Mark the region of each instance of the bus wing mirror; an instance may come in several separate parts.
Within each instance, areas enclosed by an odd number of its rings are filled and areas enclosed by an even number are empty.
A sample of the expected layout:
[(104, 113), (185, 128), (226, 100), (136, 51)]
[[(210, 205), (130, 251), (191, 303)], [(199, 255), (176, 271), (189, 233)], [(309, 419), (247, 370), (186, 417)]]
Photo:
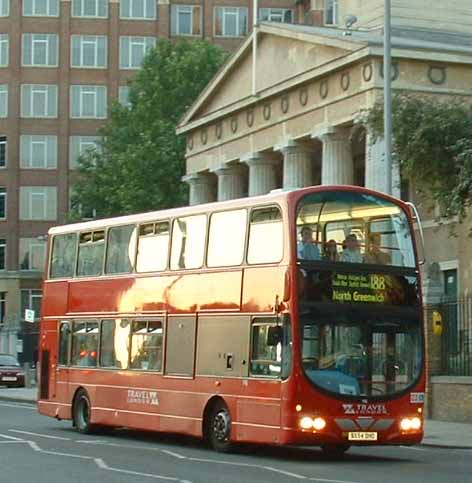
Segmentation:
[(281, 326), (271, 326), (268, 328), (267, 339), (267, 345), (270, 346), (276, 346), (280, 343), (282, 342), (282, 337), (283, 333), (282, 328)]

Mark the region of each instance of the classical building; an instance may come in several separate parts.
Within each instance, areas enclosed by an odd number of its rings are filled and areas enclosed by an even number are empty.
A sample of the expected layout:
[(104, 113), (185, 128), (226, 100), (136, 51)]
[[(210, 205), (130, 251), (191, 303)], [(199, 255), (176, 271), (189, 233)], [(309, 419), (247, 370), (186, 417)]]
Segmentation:
[[(0, 352), (21, 352), (21, 342), (17, 343), (18, 331), (23, 328), (37, 332), (37, 324), (23, 324), (25, 308), (33, 309), (38, 320), (41, 306), (41, 281), (46, 252), (45, 236), (49, 227), (64, 223), (69, 209), (70, 180), (78, 155), (96, 145), (98, 128), (106, 122), (107, 108), (115, 98), (127, 103), (128, 82), (139, 68), (145, 52), (161, 38), (208, 39), (231, 52), (238, 47), (248, 33), (253, 22), (252, 2), (248, 0), (223, 0), (216, 2), (208, 0), (0, 0)], [(289, 22), (295, 21), (295, 5), (293, 0), (259, 0), (259, 15), (261, 19)], [(34, 340), (24, 336), (23, 354), (25, 359), (34, 359)]]
[[(338, 0), (334, 15), (342, 25), (330, 27), (261, 23), (258, 29), (256, 55), (254, 60), (253, 39), (249, 37), (207, 87), (181, 121), (177, 132), (187, 136), (186, 173), (184, 180), (188, 183), (191, 204), (262, 194), (278, 188), (293, 188), (319, 184), (354, 184), (388, 192), (383, 139), (375, 139), (363, 123), (363, 113), (383, 98), (383, 1)], [(468, 103), (472, 93), (472, 34), (472, 6), (464, 0), (447, 7), (424, 0), (409, 2), (393, 0), (392, 39), (392, 86), (394, 90), (425, 94), (432, 100), (460, 96)], [(456, 225), (456, 237), (450, 237), (449, 228), (458, 220), (438, 220), (439, 213), (416, 195), (414, 188), (400, 178), (398, 164), (392, 168), (393, 194), (416, 203), (423, 218), (426, 262), (423, 276), (425, 301), (429, 304), (470, 296), (472, 288), (472, 245), (468, 236), (469, 224)], [(453, 372), (449, 364), (456, 357), (470, 365), (472, 349), (471, 318), (463, 318), (464, 328), (458, 326), (459, 308), (448, 317), (456, 324), (453, 349), (447, 361), (440, 361), (439, 332), (432, 332), (432, 321), (428, 320), (430, 347), (436, 347), (438, 358), (434, 359), (433, 372), (444, 373), (443, 367)], [(448, 405), (457, 421), (472, 417), (471, 412), (464, 410), (463, 401), (471, 397), (471, 378), (462, 378), (459, 384), (448, 386), (444, 380), (435, 380), (430, 392), (444, 395), (463, 392), (465, 396)], [(324, 16), (315, 7), (326, 4), (313, 0), (300, 7), (314, 25)], [(432, 403), (432, 414), (439, 414), (444, 405)]]

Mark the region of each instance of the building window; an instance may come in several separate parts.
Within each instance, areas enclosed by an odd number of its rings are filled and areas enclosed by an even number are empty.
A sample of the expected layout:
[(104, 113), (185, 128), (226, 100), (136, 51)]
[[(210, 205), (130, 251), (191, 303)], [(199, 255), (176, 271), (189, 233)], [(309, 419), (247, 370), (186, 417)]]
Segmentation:
[(7, 292), (0, 292), (0, 325), (1, 327), (4, 323), (4, 321), (6, 313), (6, 296)]
[(156, 0), (120, 0), (120, 18), (124, 19), (147, 20), (152, 20), (157, 18), (156, 11)]
[(78, 160), (81, 155), (88, 151), (91, 151), (99, 149), (98, 143), (101, 137), (98, 136), (70, 136), (69, 153), (69, 163), (70, 169), (74, 169), (78, 167)]
[(58, 35), (54, 34), (35, 34), (27, 33), (22, 36), (22, 66), (45, 67), (58, 67)]
[(88, 68), (107, 68), (107, 36), (86, 36), (72, 35), (71, 50), (71, 60), (72, 58), (71, 67)]
[(129, 99), (130, 87), (128, 86), (120, 86), (119, 89), (119, 103), (123, 106), (129, 108), (131, 107), (131, 103)]
[(172, 35), (191, 35), (189, 36), (201, 35), (201, 7), (194, 5), (172, 5), (171, 10), (171, 31)]
[(1, 34), (0, 37), (0, 67), (8, 67), (9, 63), (9, 35), (7, 34)]
[(76, 85), (71, 87), (71, 118), (78, 118), (105, 119), (107, 116), (107, 86), (94, 86)]
[(6, 220), (7, 206), (7, 199), (6, 201), (7, 196), (6, 189), (5, 187), (0, 187), (0, 219), (4, 220), (5, 218)]
[(120, 39), (120, 69), (139, 69), (148, 50), (154, 47), (156, 43), (156, 37), (136, 37), (122, 36)]
[(57, 103), (58, 89), (56, 85), (47, 85), (25, 84), (21, 86), (21, 116), (24, 118), (57, 118)]
[(48, 186), (24, 186), (20, 188), (20, 220), (57, 220), (57, 188)]
[(10, 0), (0, 0), (0, 17), (8, 17), (9, 15), (9, 6)]
[(46, 256), (46, 242), (39, 240), (36, 238), (20, 238), (19, 243), (19, 260), (20, 270), (29, 270), (44, 271)]
[(73, 0), (72, 11), (72, 16), (75, 17), (106, 18), (108, 17), (108, 0)]
[(0, 85), (0, 118), (6, 118), (8, 115), (8, 86), (6, 85)]
[(7, 164), (7, 137), (5, 136), (0, 136), (0, 168), (5, 168)]
[(25, 309), (34, 310), (35, 320), (39, 320), (41, 318), (42, 290), (32, 289), (21, 289), (21, 317), (24, 317)]
[(23, 0), (23, 16), (53, 16), (55, 17), (59, 16), (59, 0)]
[(215, 36), (232, 37), (240, 37), (246, 35), (248, 31), (248, 9), (245, 7), (215, 7)]
[(57, 136), (47, 135), (20, 135), (20, 167), (23, 169), (57, 169)]
[(259, 19), (262, 21), (280, 22), (287, 23), (293, 23), (293, 10), (289, 9), (279, 8), (259, 8)]
[(5, 270), (6, 268), (6, 256), (7, 244), (6, 239), (0, 239), (0, 270)]
[(337, 25), (338, 21), (338, 0), (325, 0), (325, 24), (328, 25)]

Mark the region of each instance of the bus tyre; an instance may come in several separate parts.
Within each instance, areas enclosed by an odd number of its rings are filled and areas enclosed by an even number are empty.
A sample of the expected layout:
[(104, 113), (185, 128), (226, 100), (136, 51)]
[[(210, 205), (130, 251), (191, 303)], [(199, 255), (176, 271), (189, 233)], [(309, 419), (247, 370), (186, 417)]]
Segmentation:
[(219, 452), (229, 452), (232, 448), (232, 444), (230, 439), (231, 435), (231, 415), (225, 403), (220, 401), (213, 406), (208, 423), (208, 430), (207, 428), (208, 439), (213, 449)]
[(87, 392), (82, 389), (77, 394), (74, 402), (73, 411), (73, 423), (77, 431), (84, 434), (89, 434), (93, 432), (93, 428), (90, 422), (91, 418), (91, 406), (90, 399)]
[(322, 450), (324, 454), (328, 457), (333, 458), (340, 458), (349, 450), (350, 446), (351, 445), (342, 444), (338, 445), (334, 444), (328, 444), (326, 445), (322, 445)]

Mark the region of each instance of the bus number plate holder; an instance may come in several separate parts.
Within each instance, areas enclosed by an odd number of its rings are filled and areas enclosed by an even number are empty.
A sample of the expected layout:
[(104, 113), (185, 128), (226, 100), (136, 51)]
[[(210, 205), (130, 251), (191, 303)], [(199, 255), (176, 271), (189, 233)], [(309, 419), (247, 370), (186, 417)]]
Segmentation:
[(351, 441), (377, 441), (378, 437), (378, 433), (376, 432), (349, 432), (348, 435), (348, 440)]

